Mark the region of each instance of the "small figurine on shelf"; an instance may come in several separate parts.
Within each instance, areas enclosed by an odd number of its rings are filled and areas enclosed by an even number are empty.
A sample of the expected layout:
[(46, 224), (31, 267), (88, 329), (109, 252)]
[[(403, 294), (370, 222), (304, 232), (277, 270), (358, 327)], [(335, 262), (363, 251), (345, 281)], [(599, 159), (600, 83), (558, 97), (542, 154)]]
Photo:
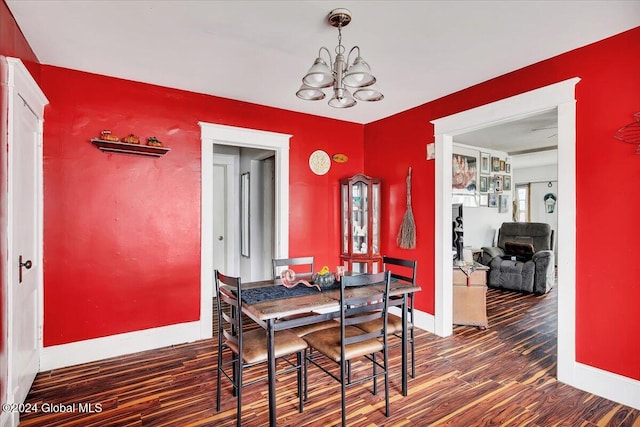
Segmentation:
[(163, 146), (162, 142), (158, 140), (155, 136), (151, 137), (148, 137), (147, 140), (147, 145), (150, 146), (161, 147)]
[(98, 139), (106, 141), (118, 142), (119, 138), (116, 136), (112, 134), (110, 130), (102, 130)]
[(128, 135), (122, 139), (122, 142), (133, 144), (140, 144), (140, 140), (139, 137), (133, 134), (130, 134)]

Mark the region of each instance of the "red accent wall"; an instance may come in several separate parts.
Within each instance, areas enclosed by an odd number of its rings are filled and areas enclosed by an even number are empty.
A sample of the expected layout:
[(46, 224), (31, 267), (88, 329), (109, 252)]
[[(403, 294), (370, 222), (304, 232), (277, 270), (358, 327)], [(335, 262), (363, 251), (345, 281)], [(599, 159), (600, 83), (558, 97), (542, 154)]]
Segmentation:
[[(634, 250), (640, 240), (640, 228), (634, 219), (640, 207), (640, 156), (634, 154), (635, 147), (612, 138), (614, 132), (623, 125), (633, 122), (633, 113), (640, 112), (640, 55), (636, 54), (640, 43), (640, 27), (613, 37), (530, 66), (368, 125), (365, 130), (365, 170), (369, 175), (382, 177), (384, 195), (383, 199), (382, 248), (390, 255), (416, 257), (419, 263), (418, 278), (424, 290), (417, 295), (416, 307), (434, 313), (434, 162), (426, 161), (426, 143), (434, 141), (432, 120), (574, 77), (583, 79), (577, 84), (577, 133), (576, 164), (577, 194), (576, 349), (578, 362), (640, 380), (640, 344), (637, 328), (640, 323), (640, 311), (637, 307), (640, 300), (640, 263), (636, 262)], [(395, 240), (405, 209), (405, 176), (408, 165), (413, 167), (413, 211), (417, 222), (418, 243), (415, 251), (398, 250)]]
[[(318, 265), (337, 265), (339, 252), (338, 209), (338, 179), (363, 171), (363, 126), (241, 102), (49, 66), (42, 66), (42, 87), (50, 102), (46, 116), (44, 140), (44, 255), (44, 345), (48, 346), (190, 321), (199, 320), (200, 282), (200, 203), (201, 147), (199, 121), (291, 134), (290, 163), (290, 254), (314, 254)], [(132, 132), (142, 137), (155, 136), (172, 150), (161, 158), (102, 153), (88, 141), (105, 128), (122, 137)], [(309, 171), (308, 157), (316, 149), (347, 154), (349, 161), (343, 164), (333, 163), (328, 175), (318, 176)]]
[(40, 73), (40, 63), (38, 59), (28, 43), (7, 6), (4, 0), (0, 1), (0, 55), (20, 58), (23, 62), (36, 81), (39, 81)]
[[(385, 254), (418, 258), (422, 290), (417, 299), (417, 307), (433, 314), (434, 274), (434, 166), (425, 160), (425, 143), (433, 141), (433, 127), (428, 121), (576, 76), (583, 80), (577, 85), (577, 357), (579, 362), (640, 380), (640, 344), (636, 329), (639, 323), (640, 263), (634, 262), (633, 249), (640, 239), (640, 230), (633, 217), (639, 209), (640, 156), (634, 155), (634, 147), (611, 138), (617, 128), (634, 120), (631, 114), (640, 111), (640, 55), (636, 55), (640, 32), (638, 28), (483, 83), (366, 126), (347, 123), (282, 110), (48, 66), (41, 67), (4, 3), (0, 0), (0, 55), (21, 57), (50, 100), (45, 117), (45, 346), (194, 320), (199, 317), (200, 174), (199, 121), (231, 125), (291, 134), (290, 253), (310, 253), (310, 241), (318, 264), (337, 265), (339, 246), (338, 179), (363, 171), (383, 178), (381, 248)], [(142, 136), (155, 135), (173, 150), (161, 159), (103, 154), (89, 143), (89, 139), (107, 127), (121, 136), (132, 131)], [(399, 250), (394, 240), (405, 209), (405, 178), (408, 165), (413, 167), (413, 207), (418, 233), (417, 250)], [(315, 176), (307, 167), (308, 155), (316, 149), (346, 153), (350, 159), (346, 164), (333, 164), (327, 176)]]

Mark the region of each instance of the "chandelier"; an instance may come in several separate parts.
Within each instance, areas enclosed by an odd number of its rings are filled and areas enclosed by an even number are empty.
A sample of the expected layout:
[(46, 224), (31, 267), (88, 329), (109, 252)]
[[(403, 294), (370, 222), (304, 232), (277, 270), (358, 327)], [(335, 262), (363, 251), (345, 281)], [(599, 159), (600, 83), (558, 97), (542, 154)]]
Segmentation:
[[(383, 94), (374, 86), (376, 79), (369, 66), (360, 55), (360, 48), (356, 45), (350, 50), (345, 60), (344, 54), (346, 50), (342, 43), (342, 37), (341, 30), (351, 22), (351, 12), (343, 8), (331, 10), (328, 16), (328, 21), (330, 25), (338, 28), (338, 44), (335, 49), (335, 61), (333, 61), (329, 50), (324, 46), (319, 49), (319, 54), (312, 66), (302, 80), (303, 84), (295, 95), (304, 100), (320, 100), (325, 98), (325, 92), (321, 89), (332, 87), (333, 95), (328, 104), (332, 107), (339, 108), (348, 108), (357, 104), (356, 99), (363, 101), (378, 101), (383, 99)], [(323, 50), (327, 54), (329, 62), (322, 58)], [(354, 61), (350, 63), (351, 54), (357, 52)], [(355, 89), (353, 96), (347, 87)], [(328, 63), (333, 65), (329, 68)]]

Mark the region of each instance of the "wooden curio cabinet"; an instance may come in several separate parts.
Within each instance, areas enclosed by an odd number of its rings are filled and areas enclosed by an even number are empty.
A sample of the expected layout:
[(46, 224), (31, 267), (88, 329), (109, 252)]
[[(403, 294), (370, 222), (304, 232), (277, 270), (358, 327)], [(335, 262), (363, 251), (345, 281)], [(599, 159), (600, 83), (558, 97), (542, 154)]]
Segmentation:
[(382, 258), (380, 254), (380, 179), (359, 174), (352, 177), (340, 180), (341, 194), (341, 261), (348, 271), (364, 273), (373, 273), (380, 272), (382, 267)]

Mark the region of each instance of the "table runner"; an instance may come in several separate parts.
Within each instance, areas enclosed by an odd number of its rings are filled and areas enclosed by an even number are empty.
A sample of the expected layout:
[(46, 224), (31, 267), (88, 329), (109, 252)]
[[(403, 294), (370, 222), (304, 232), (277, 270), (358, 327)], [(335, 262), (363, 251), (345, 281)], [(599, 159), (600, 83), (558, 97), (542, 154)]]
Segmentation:
[[(250, 304), (278, 299), (284, 299), (321, 293), (314, 287), (307, 287), (303, 285), (298, 285), (292, 288), (288, 288), (282, 285), (269, 286), (242, 290), (242, 299), (245, 303)], [(330, 286), (322, 288), (322, 291), (340, 290), (340, 282), (335, 282)]]
[[(292, 288), (288, 288), (282, 285), (272, 285), (274, 286), (269, 286), (245, 289), (242, 290), (242, 300), (248, 304), (252, 304), (279, 299), (283, 299), (311, 295), (321, 293), (314, 287), (309, 287), (302, 285), (298, 285)], [(322, 288), (322, 292), (326, 292), (335, 290), (339, 290), (341, 285), (339, 281), (336, 281), (330, 286)], [(398, 281), (398, 278), (390, 277), (390, 283), (394, 283)], [(385, 283), (383, 282), (367, 285), (364, 286), (372, 286)], [(235, 295), (235, 290), (232, 291)]]

